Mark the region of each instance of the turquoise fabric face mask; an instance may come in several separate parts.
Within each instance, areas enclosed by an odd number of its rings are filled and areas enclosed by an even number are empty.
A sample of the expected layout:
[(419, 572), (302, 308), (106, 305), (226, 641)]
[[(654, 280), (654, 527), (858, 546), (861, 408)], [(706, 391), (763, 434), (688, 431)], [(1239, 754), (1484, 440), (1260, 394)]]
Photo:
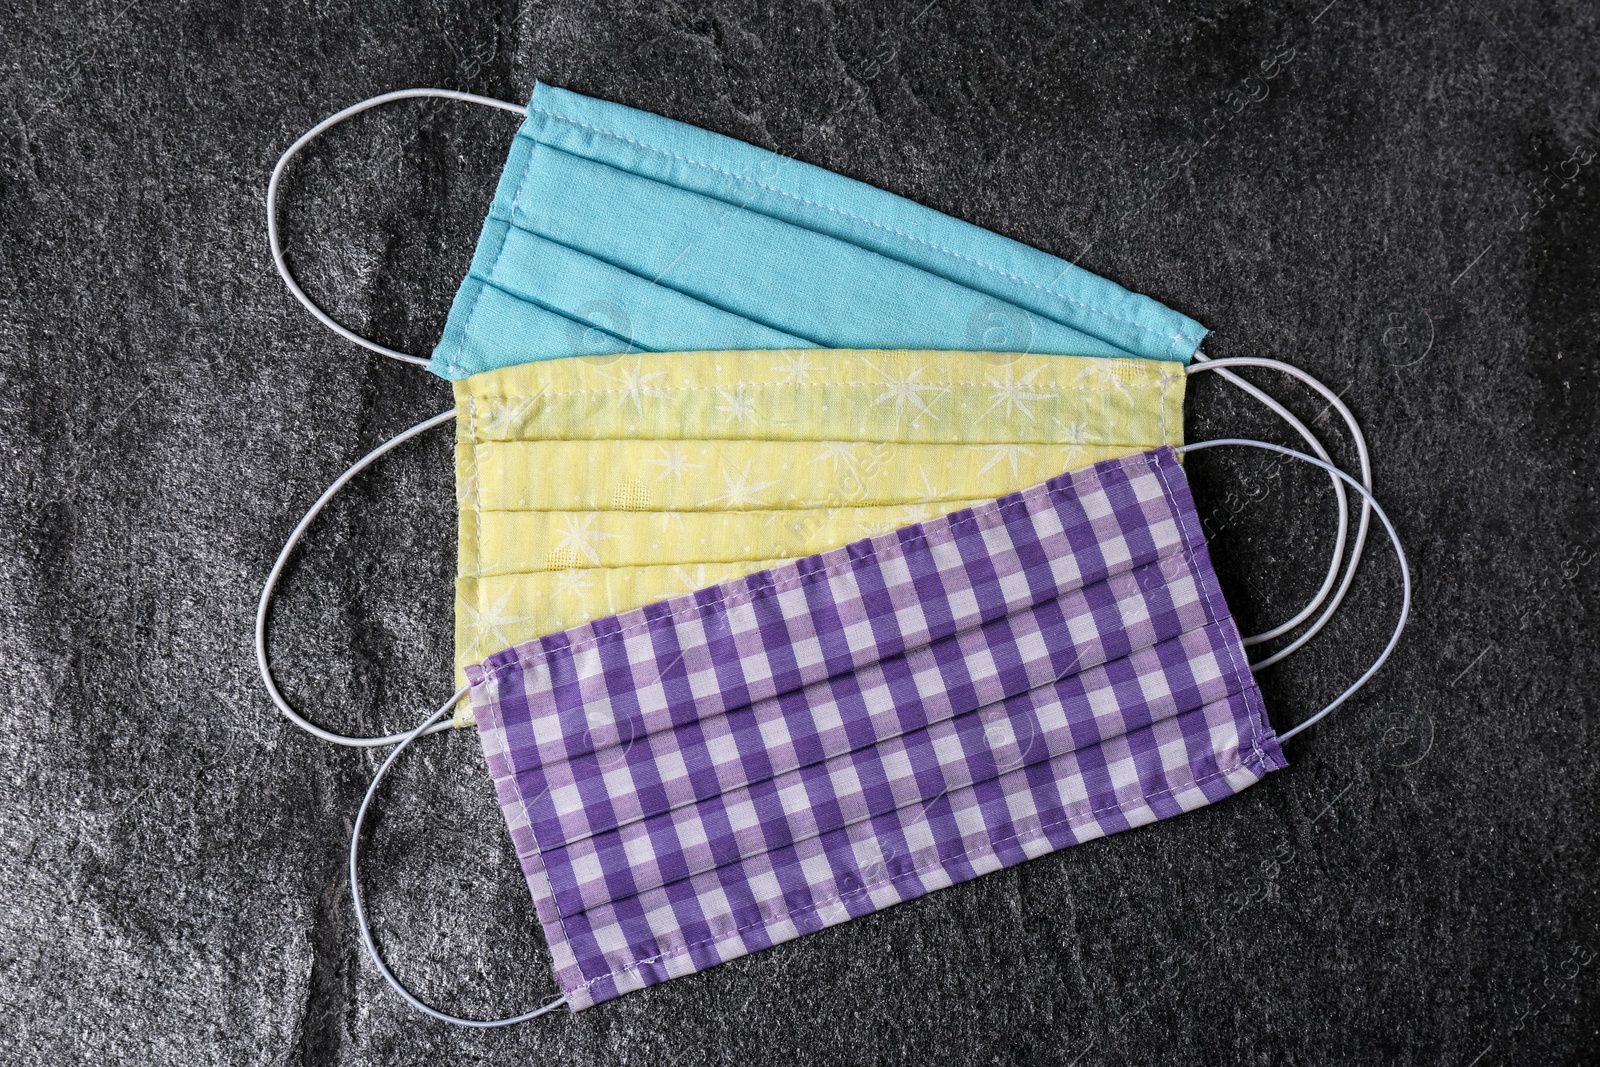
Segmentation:
[[(528, 108), (442, 90), (407, 90), (367, 100), (322, 122), (284, 153), (269, 189), (269, 231), (276, 263), (292, 291), (330, 327), (373, 350), (420, 363), (449, 380), (538, 359), (640, 351), (847, 348), (1002, 351), (1189, 361), (1207, 331), (1182, 314), (1048, 254), (846, 177), (683, 123), (538, 83)], [(411, 96), (441, 96), (478, 102), (525, 114), (473, 257), (431, 361), (386, 349), (346, 330), (322, 313), (293, 283), (278, 242), (272, 212), (281, 171), (298, 150), (321, 131), (366, 107)]]

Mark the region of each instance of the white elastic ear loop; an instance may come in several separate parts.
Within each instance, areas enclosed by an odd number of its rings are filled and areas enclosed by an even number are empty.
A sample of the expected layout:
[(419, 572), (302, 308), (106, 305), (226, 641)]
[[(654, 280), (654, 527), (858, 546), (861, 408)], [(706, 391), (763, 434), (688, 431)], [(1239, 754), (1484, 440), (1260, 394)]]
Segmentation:
[[(276, 685), (269, 665), (266, 641), (266, 625), (270, 604), (277, 584), (291, 554), (308, 527), (333, 496), (361, 471), (388, 452), (421, 433), (452, 420), (456, 410), (451, 409), (414, 426), (374, 449), (355, 463), (329, 486), (305, 514), (289, 536), (267, 578), (258, 603), (255, 630), (255, 650), (259, 670), (270, 698), (281, 713), (300, 728), (325, 741), (349, 747), (377, 747), (396, 743), (408, 735), (403, 732), (380, 737), (351, 737), (331, 732), (308, 721), (287, 702)], [(441, 724), (438, 729), (450, 729), (449, 724)]]
[[(1313, 388), (1337, 411), (1349, 429), (1357, 451), (1363, 484), (1369, 491), (1372, 486), (1370, 458), (1364, 435), (1353, 415), (1338, 395), (1308, 373), (1281, 361), (1255, 357), (1234, 357), (1212, 360), (1197, 352), (1200, 363), (1189, 365), (1189, 374), (1212, 369), (1277, 414), (1303, 437), (1322, 460), (1331, 463), (1331, 457), (1307, 427), (1271, 396), (1223, 368), (1230, 366), (1258, 366), (1287, 373)], [(1342, 482), (1336, 477), (1333, 481), (1339, 518), (1335, 544), (1328, 574), (1317, 594), (1294, 618), (1270, 630), (1244, 639), (1246, 647), (1278, 637), (1299, 625), (1326, 601), (1340, 566), (1348, 530), (1347, 501)], [(1300, 648), (1325, 626), (1345, 597), (1352, 582), (1364, 547), (1369, 525), (1367, 502), (1363, 500), (1356, 538), (1342, 581), (1331, 602), (1312, 626), (1284, 648), (1252, 664), (1252, 670), (1261, 670), (1281, 660)]]
[(430, 360), (386, 347), (353, 332), (335, 320), (309, 298), (293, 278), (280, 243), (276, 215), (279, 184), (289, 163), (308, 143), (330, 128), (361, 112), (386, 103), (413, 98), (439, 98), (480, 104), (526, 116), (526, 107), (491, 98), (453, 90), (434, 88), (413, 88), (381, 94), (348, 107), (323, 120), (295, 141), (274, 166), (267, 190), (266, 217), (267, 234), (275, 267), (293, 296), (325, 326), (343, 338), (379, 354), (416, 365), (427, 366)]
[[(1338, 578), (1348, 534), (1347, 499), (1342, 481), (1335, 478), (1333, 482), (1338, 520), (1335, 543), (1327, 574), (1322, 585), (1312, 599), (1291, 619), (1269, 630), (1242, 639), (1246, 647), (1271, 640), (1288, 632), (1308, 619), (1326, 599)], [(1325, 461), (1331, 462), (1331, 456), (1307, 427), (1285, 407), (1268, 394), (1228, 371), (1216, 368), (1217, 361), (1211, 360), (1199, 351), (1194, 356), (1200, 362), (1189, 365), (1188, 374), (1215, 369), (1217, 373), (1277, 414), (1308, 443), (1314, 452)], [(1261, 364), (1294, 373), (1298, 370), (1279, 361), (1261, 360)], [(1327, 390), (1311, 379), (1311, 384), (1327, 395)]]
[(416, 728), (405, 734), (379, 767), (363, 798), (354, 823), (349, 854), (349, 868), (351, 895), (361, 939), (370, 958), (389, 985), (414, 1008), (438, 1020), (460, 1026), (483, 1029), (507, 1026), (534, 1019), (566, 1003), (567, 997), (563, 995), (529, 1012), (497, 1020), (476, 1020), (454, 1016), (427, 1005), (403, 986), (382, 959), (369, 927), (358, 877), (359, 846), (365, 817), (381, 782), (401, 753), (419, 737), (426, 733), (468, 692), (470, 687), (462, 687)]
[(1369, 489), (1332, 464), (1276, 444), (1246, 439), (1229, 438), (1192, 443), (1174, 449), (1180, 454), (1225, 446), (1242, 446), (1267, 450), (1297, 459), (1321, 468), (1353, 488), (1362, 496), (1365, 505), (1377, 515), (1393, 544), (1402, 578), (1402, 600), (1398, 620), (1389, 641), (1373, 663), (1353, 684), (1326, 706), (1303, 722), (1278, 736), (1280, 742), (1286, 742), (1315, 724), (1347, 700), (1370, 680), (1388, 659), (1398, 642), (1408, 619), (1411, 601), (1411, 582), (1408, 564), (1402, 545), (1394, 526)]

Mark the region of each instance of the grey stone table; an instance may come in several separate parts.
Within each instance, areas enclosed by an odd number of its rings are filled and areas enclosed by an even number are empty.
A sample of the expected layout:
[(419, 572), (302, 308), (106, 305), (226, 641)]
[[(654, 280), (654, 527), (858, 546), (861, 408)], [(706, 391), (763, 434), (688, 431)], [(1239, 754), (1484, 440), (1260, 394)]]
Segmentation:
[[(16, 2), (0, 17), (0, 695), (0, 1060), (7, 1063), (1090, 1064), (1591, 1063), (1600, 1052), (1596, 807), (1597, 344), (1600, 333), (1600, 49), (1594, 4), (1305, 2), (1073, 5), (646, 3), (236, 5)], [(284, 536), (322, 487), (371, 446), (450, 403), (443, 383), (340, 342), (293, 304), (272, 272), (261, 225), (265, 179), (279, 151), (323, 114), (382, 90), (428, 83), (523, 100), (537, 79), (652, 110), (841, 171), (1085, 264), (1210, 325), (1210, 354), (1280, 356), (1318, 373), (1344, 395), (1372, 438), (1379, 489), (1402, 529), (1418, 578), (1415, 621), (1391, 667), (1347, 709), (1291, 746), (1291, 769), (1215, 808), (1046, 858), (581, 1014), (491, 1034), (460, 1032), (417, 1016), (390, 994), (358, 949), (343, 873), (348, 826), (376, 757), (323, 747), (279, 721), (259, 688), (249, 645), (255, 593)], [(285, 585), (273, 641), (291, 695), (328, 724), (364, 731), (413, 723), (448, 687), (454, 535), (449, 435), (438, 433), (363, 476), (314, 528)], [(420, 103), (363, 116), (308, 152), (286, 188), (286, 236), (303, 283), (354, 326), (414, 352), (436, 339), (515, 123), (501, 113)], [(552, 992), (547, 958), (472, 735), (422, 745), (397, 773), (371, 840), (370, 893), (390, 959), (424, 994), (463, 1013), (507, 1013)], [(1244, 625), (1274, 623), (1315, 588), (1332, 536), (1323, 480), (1238, 453), (1190, 462), (1225, 588)], [(1262, 684), (1281, 725), (1340, 690), (1379, 649), (1397, 603), (1395, 566), (1378, 542), (1339, 621)], [(1189, 436), (1283, 431), (1221, 382), (1193, 382)], [(1299, 411), (1342, 442), (1319, 403), (1280, 385)]]

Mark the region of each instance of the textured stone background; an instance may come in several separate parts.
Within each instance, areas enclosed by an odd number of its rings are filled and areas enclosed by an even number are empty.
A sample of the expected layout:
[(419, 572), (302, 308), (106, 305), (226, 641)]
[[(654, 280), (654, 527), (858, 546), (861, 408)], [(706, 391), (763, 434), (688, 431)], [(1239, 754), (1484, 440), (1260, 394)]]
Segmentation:
[[(1299, 2), (1066, 5), (671, 3), (422, 4), (90, 3), (74, 10), (26, 0), (0, 5), (0, 688), (9, 717), (0, 744), (0, 1060), (9, 1063), (1109, 1064), (1118, 1063), (1592, 1063), (1600, 1053), (1600, 903), (1596, 897), (1596, 362), (1600, 315), (1600, 49), (1594, 4)], [(342, 870), (349, 822), (375, 758), (322, 746), (279, 721), (258, 688), (248, 642), (256, 589), (296, 517), (352, 459), (450, 401), (441, 381), (345, 345), (292, 304), (271, 270), (262, 229), (263, 188), (278, 152), (322, 115), (373, 93), (423, 83), (524, 100), (536, 78), (703, 125), (874, 183), (1062, 255), (1185, 310), (1214, 328), (1211, 355), (1277, 355), (1317, 372), (1354, 406), (1373, 442), (1381, 495), (1401, 525), (1418, 579), (1415, 621), (1391, 667), (1349, 708), (1290, 747), (1291, 769), (1218, 807), (1038, 861), (581, 1014), (496, 1033), (463, 1033), (416, 1016), (387, 991), (357, 948)], [(273, 643), (291, 694), (325, 723), (362, 731), (410, 725), (448, 688), (453, 509), (447, 434), (436, 432), (362, 478), (313, 530), (279, 605)], [(363, 116), (307, 154), (286, 190), (286, 233), (302, 282), (354, 327), (422, 353), (439, 331), (515, 123), (500, 112), (417, 103)], [(373, 840), (368, 884), (390, 961), (426, 995), (463, 1013), (508, 1013), (551, 993), (547, 959), (472, 736), (424, 744), (398, 771)], [(1212, 454), (1191, 463), (1231, 602), (1246, 624), (1277, 622), (1315, 587), (1330, 540), (1325, 485), (1252, 456)], [(1281, 726), (1339, 691), (1380, 647), (1397, 603), (1395, 567), (1378, 543), (1346, 614), (1313, 648), (1264, 679)], [(1283, 433), (1218, 381), (1195, 381), (1189, 434)], [(1310, 417), (1320, 406), (1275, 382)]]

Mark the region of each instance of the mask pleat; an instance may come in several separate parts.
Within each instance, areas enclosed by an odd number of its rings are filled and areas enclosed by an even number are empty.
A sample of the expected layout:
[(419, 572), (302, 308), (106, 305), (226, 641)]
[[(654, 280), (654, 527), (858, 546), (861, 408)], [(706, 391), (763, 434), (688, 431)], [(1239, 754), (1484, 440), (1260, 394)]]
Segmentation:
[[(1041, 444), (920, 444), (913, 450), (879, 442), (740, 441), (730, 447), (718, 441), (656, 439), (616, 441), (495, 442), (485, 447), (493, 453), (492, 464), (477, 456), (479, 509), (487, 513), (635, 511), (692, 512), (763, 512), (891, 505), (970, 499), (973, 487), (985, 484), (1017, 489), (1091, 462), (1126, 454), (1132, 442), (1089, 445)], [(662, 463), (682, 464), (679, 473), (663, 476)]]
[(480, 535), (484, 565), (480, 577), (554, 576), (554, 572), (657, 567), (670, 552), (676, 567), (770, 561), (772, 545), (781, 544), (796, 557), (813, 554), (886, 530), (925, 520), (979, 502), (973, 498), (911, 499), (901, 503), (791, 507), (736, 511), (711, 510), (651, 511), (590, 510), (483, 511)]
[[(503, 296), (537, 303), (573, 322), (592, 323), (624, 341), (623, 348), (565, 346), (560, 350), (530, 349), (541, 358), (626, 351), (628, 341), (638, 349), (654, 351), (692, 351), (710, 339), (713, 349), (775, 349), (823, 347), (825, 342), (768, 323), (758, 307), (728, 309), (705, 296), (673, 286), (670, 273), (661, 276), (639, 273), (640, 261), (615, 262), (567, 243), (572, 235), (541, 233), (512, 223), (502, 255), (485, 274), (471, 276), (500, 291)], [(483, 304), (474, 314), (505, 314), (515, 309), (512, 303), (503, 303), (498, 312)], [(597, 347), (604, 339), (596, 338), (589, 342)]]
[[(591, 729), (566, 743), (564, 757), (527, 772), (521, 779), (536, 830), (568, 841), (712, 798), (725, 791), (755, 786), (781, 775), (839, 758), (959, 716), (984, 712), (1003, 701), (1050, 684), (1067, 671), (1098, 669), (1204, 627), (1207, 613), (1192, 601), (1152, 622), (1136, 588), (1115, 595), (1117, 604), (1099, 603), (1094, 621), (1085, 610), (1088, 602), (1051, 603), (858, 670), (786, 689), (720, 715), (675, 723), (662, 738), (645, 732), (638, 718), (614, 723), (601, 734)], [(615, 767), (647, 774), (657, 751), (672, 751), (683, 764), (683, 774), (662, 784), (660, 795), (611, 803), (609, 822), (587, 814), (578, 828), (571, 817), (606, 788), (605, 772)], [(1009, 642), (1025, 634), (1027, 646), (1046, 645), (1052, 652), (1024, 662), (992, 665), (990, 673), (975, 676), (967, 669), (942, 665), (982, 662), (983, 649), (997, 646), (1002, 627)], [(1089, 626), (1119, 622), (1128, 634), (1149, 630), (1149, 643), (1132, 650), (1085, 635)], [(782, 757), (758, 765), (733, 760), (774, 729), (783, 733)], [(847, 731), (830, 719), (798, 722), (786, 709), (815, 706), (853, 725)], [(677, 705), (686, 686), (683, 678), (661, 678), (661, 696)], [(914, 695), (922, 715), (905, 715), (898, 708)], [(653, 695), (653, 683), (640, 679), (641, 691)]]
[[(598, 260), (700, 302), (786, 333), (806, 337), (819, 347), (876, 348), (889, 336), (912, 348), (938, 347), (945, 338), (942, 322), (966, 323), (991, 304), (999, 314), (1021, 315), (1016, 305), (901, 260), (766, 214), (746, 203), (722, 201), (549, 149), (535, 152), (517, 207), (510, 218), (512, 226), (584, 252)], [(1036, 310), (1031, 313), (1032, 352), (1127, 357), (1134, 354)], [(722, 348), (721, 338), (701, 337), (702, 344)]]
[[(519, 780), (535, 839), (562, 843), (545, 850), (555, 856), (553, 888), (564, 916), (613, 899), (605, 882), (582, 882), (578, 872), (621, 869), (652, 840), (693, 841), (674, 857), (682, 863), (676, 871), (656, 866), (650, 885), (634, 871), (634, 889), (641, 892), (783, 847), (802, 857), (821, 849), (806, 843), (866, 820), (895, 814), (902, 825), (948, 796), (960, 800), (1009, 773), (1026, 775), (1029, 769), (1111, 741), (1137, 729), (1114, 711), (1128, 702), (1125, 690), (1155, 660), (1189, 656), (1204, 665), (1225, 638), (1201, 629), (1166, 646), (1152, 646), (1086, 670), (1078, 676), (967, 707), (949, 718), (880, 738), (864, 738), (853, 747), (785, 771), (625, 821), (609, 829), (572, 834), (542, 816), (563, 789), (555, 783)], [(1211, 679), (1150, 705), (1149, 721), (1154, 723), (1229, 702), (1244, 688), (1217, 671)], [(860, 776), (864, 792), (852, 804), (805, 808), (797, 817), (792, 799), (811, 795), (814, 783), (833, 780), (840, 772)], [(1121, 786), (1142, 796), (1164, 795), (1172, 784), (1158, 761), (1135, 762), (1140, 780)], [(880, 765), (894, 772), (917, 766), (957, 768), (962, 774), (932, 773), (913, 788), (894, 788), (883, 773), (868, 779)], [(628, 760), (628, 779), (640, 784), (639, 798), (670, 798), (668, 785), (650, 782), (649, 759)], [(575, 799), (613, 768), (603, 751), (571, 765), (595, 776), (567, 789)], [(687, 772), (715, 775), (715, 765), (695, 765), (692, 739), (682, 750)], [(740, 750), (741, 767), (756, 747), (748, 738)], [(1114, 790), (1109, 783), (1094, 799), (1102, 804)], [(575, 802), (583, 812), (593, 810), (593, 798)], [(1195, 778), (1216, 769), (1193, 768)]]

